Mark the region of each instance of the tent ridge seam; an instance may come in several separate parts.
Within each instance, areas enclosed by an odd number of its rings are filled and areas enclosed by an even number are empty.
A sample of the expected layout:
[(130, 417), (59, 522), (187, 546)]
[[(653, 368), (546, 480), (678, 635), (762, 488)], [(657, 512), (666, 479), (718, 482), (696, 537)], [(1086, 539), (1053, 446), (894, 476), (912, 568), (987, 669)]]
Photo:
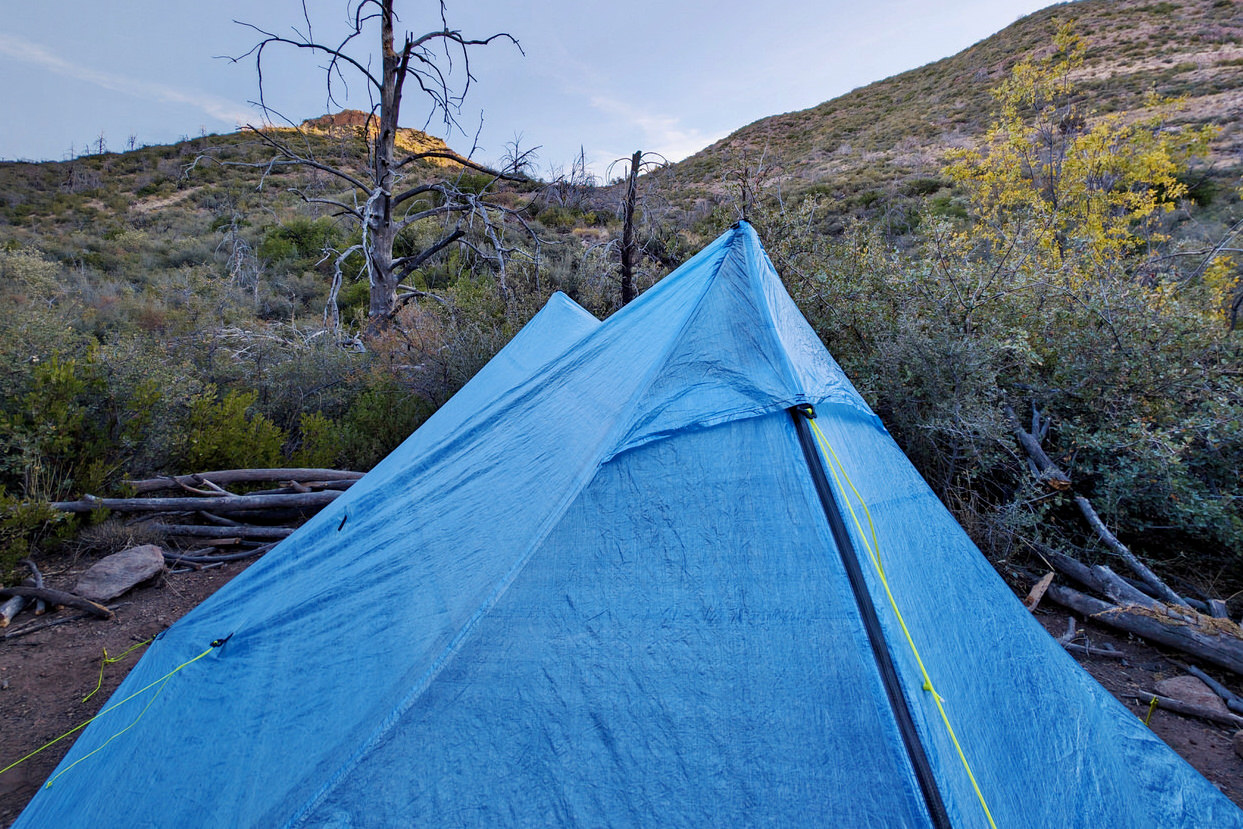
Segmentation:
[(310, 815), (339, 784), (385, 737), (423, 694), (470, 636), (479, 623), (498, 603), (530, 561), (536, 551), (586, 487), (596, 476), (602, 464), (600, 447), (607, 443), (607, 435), (597, 447), (595, 462), (588, 467), (590, 473), (582, 475), (559, 505), (550, 512), (523, 553), (497, 582), (491, 592), (432, 662), (407, 693), (366, 740), (318, 790), (282, 825), (287, 829), (293, 829), (304, 824)]
[[(793, 393), (797, 397), (804, 398), (799, 402), (805, 402), (807, 393), (793, 365), (787, 348), (776, 326), (776, 313), (758, 277), (748, 280), (758, 306), (764, 310), (770, 324), (766, 326), (766, 333), (779, 358), (782, 372)], [(758, 251), (758, 255), (771, 273), (772, 277), (781, 282), (780, 277), (768, 256), (761, 247)]]
[(618, 445), (629, 432), (633, 424), (631, 420), (638, 402), (649, 389), (670, 355), (680, 342), (697, 314), (706, 297), (714, 286), (723, 265), (743, 237), (741, 230), (736, 225), (733, 231), (734, 235), (724, 247), (719, 257), (713, 265), (712, 277), (704, 279), (704, 287), (682, 320), (675, 334), (669, 340), (619, 413), (614, 425), (601, 443), (609, 448), (599, 457), (610, 458), (626, 448)]

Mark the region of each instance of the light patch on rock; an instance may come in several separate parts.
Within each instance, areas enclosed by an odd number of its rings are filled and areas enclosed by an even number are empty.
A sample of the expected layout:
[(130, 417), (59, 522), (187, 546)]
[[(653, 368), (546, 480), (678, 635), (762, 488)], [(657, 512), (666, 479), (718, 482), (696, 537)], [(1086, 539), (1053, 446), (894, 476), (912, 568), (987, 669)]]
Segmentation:
[(159, 574), (164, 568), (164, 552), (159, 546), (149, 544), (131, 548), (105, 557), (96, 563), (81, 575), (73, 591), (78, 595), (97, 602), (105, 602), (120, 596), (133, 587)]
[(1228, 716), (1230, 712), (1219, 696), (1201, 680), (1193, 676), (1187, 675), (1181, 675), (1162, 680), (1156, 683), (1155, 689), (1158, 694), (1179, 700), (1221, 713)]

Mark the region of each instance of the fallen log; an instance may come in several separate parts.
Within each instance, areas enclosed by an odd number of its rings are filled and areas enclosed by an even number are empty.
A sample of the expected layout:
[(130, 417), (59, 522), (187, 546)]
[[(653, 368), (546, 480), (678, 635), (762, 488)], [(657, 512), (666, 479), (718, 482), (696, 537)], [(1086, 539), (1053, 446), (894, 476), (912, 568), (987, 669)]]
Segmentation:
[(354, 471), (311, 468), (272, 468), (268, 469), (242, 469), (213, 471), (175, 476), (168, 476), (127, 482), (136, 494), (178, 488), (180, 484), (193, 485), (208, 482), (217, 485), (254, 482), (358, 480), (364, 473)]
[(269, 544), (246, 551), (228, 554), (210, 554), (205, 555), (165, 553), (165, 561), (171, 564), (218, 564), (242, 560), (264, 554), (276, 545)]
[(291, 481), (289, 485), (277, 488), (267, 489), (249, 493), (250, 495), (263, 494), (288, 494), (327, 490), (338, 490), (343, 491), (351, 487), (356, 482), (352, 480), (340, 480), (338, 481), (314, 481), (303, 483)]
[(1108, 530), (1088, 499), (1081, 495), (1075, 495), (1074, 500), (1092, 528), (1109, 549), (1123, 559), (1135, 574), (1146, 584), (1154, 590), (1160, 600), (1191, 610), (1186, 601), (1163, 582)]
[(72, 616), (53, 619), (47, 619), (37, 622), (32, 622), (16, 629), (5, 633), (2, 638), (7, 641), (45, 629), (89, 618), (94, 614), (87, 613), (79, 613)]
[[(32, 607), (34, 615), (41, 615), (46, 612), (45, 601), (32, 599), (25, 596), (14, 596), (0, 603), (0, 628), (8, 627), (18, 614), (28, 607)], [(43, 584), (42, 575), (31, 559), (21, 559), (18, 563), (25, 564), (32, 572), (32, 576), (23, 580), (22, 586), (41, 588)]]
[(258, 510), (232, 510), (229, 514), (247, 524), (253, 524), (261, 522), (265, 525), (291, 525), (301, 521), (313, 515), (321, 507), (304, 507), (302, 508), (270, 508)]
[[(35, 563), (31, 558), (24, 558), (18, 562), (24, 564), (31, 570), (34, 587), (40, 588), (44, 587), (44, 582), (42, 574)], [(43, 615), (47, 609), (46, 602), (40, 598), (35, 601), (35, 608), (33, 612), (36, 616)]]
[(71, 607), (88, 612), (98, 618), (107, 619), (112, 619), (114, 615), (111, 610), (101, 605), (71, 593), (47, 588), (25, 587), (12, 587), (8, 588), (0, 588), (0, 598), (19, 596), (37, 599), (42, 599), (51, 604)]
[(1059, 573), (1084, 587), (1103, 594), (1105, 593), (1105, 587), (1091, 567), (1066, 554), (1045, 545), (1029, 541), (1028, 544), (1053, 568)]
[[(261, 494), (237, 496), (219, 496), (211, 499), (211, 509), (214, 513), (276, 509), (323, 507), (341, 495), (339, 491), (330, 491), (290, 494)], [(198, 499), (184, 498), (104, 498), (88, 495), (76, 501), (54, 502), (49, 505), (54, 509), (75, 513), (86, 513), (100, 508), (120, 512), (154, 512), (191, 510)]]
[(1133, 606), (1121, 607), (1093, 598), (1070, 588), (1051, 584), (1045, 593), (1046, 597), (1101, 624), (1130, 633), (1191, 655), (1243, 676), (1243, 639), (1224, 627), (1229, 623), (1216, 620), (1221, 626), (1210, 629), (1169, 618), (1163, 618), (1152, 610)]
[[(95, 613), (79, 613), (71, 616), (53, 619), (46, 619), (26, 624), (16, 629), (7, 632), (0, 638), (4, 640), (13, 639), (53, 627), (78, 621), (92, 617)], [(114, 611), (131, 603), (129, 602), (122, 602), (112, 605), (109, 609)]]
[(295, 529), (284, 527), (248, 526), (235, 523), (229, 526), (179, 525), (153, 523), (146, 526), (164, 535), (201, 538), (234, 538), (268, 540), (282, 539), (292, 534)]
[(209, 523), (217, 526), (232, 527), (242, 526), (242, 522), (220, 516), (217, 516), (209, 512), (201, 510), (197, 512), (198, 516)]
[(1099, 579), (1103, 586), (1103, 592), (1112, 601), (1120, 606), (1135, 605), (1159, 612), (1164, 612), (1168, 609), (1155, 599), (1134, 587), (1115, 573), (1107, 566), (1097, 565), (1091, 568), (1094, 575)]
[(0, 604), (0, 628), (7, 627), (11, 622), (13, 618), (23, 610), (29, 601), (28, 597), (22, 596), (13, 596)]
[(1218, 711), (1181, 700), (1167, 697), (1144, 690), (1136, 692), (1130, 692), (1123, 695), (1149, 705), (1155, 700), (1157, 707), (1187, 716), (1191, 716), (1235, 728), (1243, 728), (1243, 717)]
[(1126, 658), (1124, 653), (1111, 647), (1107, 648), (1092, 646), (1071, 642), (1060, 642), (1065, 649), (1088, 656), (1093, 656), (1119, 659)]

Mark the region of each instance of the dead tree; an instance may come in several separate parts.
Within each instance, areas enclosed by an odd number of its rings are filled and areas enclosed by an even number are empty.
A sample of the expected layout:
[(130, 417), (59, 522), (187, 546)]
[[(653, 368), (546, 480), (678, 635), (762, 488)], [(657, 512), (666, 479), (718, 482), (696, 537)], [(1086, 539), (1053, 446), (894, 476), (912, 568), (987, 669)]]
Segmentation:
[(637, 230), (635, 224), (635, 213), (638, 202), (638, 176), (647, 169), (653, 169), (667, 163), (664, 158), (651, 153), (647, 154), (636, 150), (629, 159), (618, 159), (614, 164), (625, 162), (628, 166), (626, 173), (626, 189), (621, 208), (623, 224), (623, 234), (620, 249), (620, 269), (621, 303), (623, 307), (637, 296), (635, 276), (643, 254), (643, 250), (637, 239)]
[[(510, 159), (506, 170), (497, 171), (451, 151), (437, 148), (406, 153), (398, 150), (399, 122), (408, 85), (416, 87), (430, 108), (424, 125), (438, 115), (450, 132), (458, 127), (460, 108), (473, 79), (470, 62), (472, 51), (497, 41), (519, 42), (506, 32), (475, 39), (449, 27), (444, 1), (439, 4), (439, 27), (417, 35), (409, 30), (399, 35), (394, 0), (352, 0), (346, 34), (337, 42), (317, 38), (304, 3), (303, 28), (294, 27), (288, 36), (243, 23), (262, 37), (248, 53), (231, 59), (254, 58), (259, 84), (259, 105), (267, 124), (248, 127), (275, 155), (261, 166), (295, 165), (318, 171), (344, 185), (349, 195), (333, 197), (317, 191), (294, 191), (308, 203), (326, 206), (361, 228), (361, 242), (345, 250), (332, 252), (336, 267), (325, 323), (331, 328), (337, 327), (336, 297), (342, 283), (342, 269), (355, 253), (362, 256), (370, 287), (369, 318), (372, 331), (384, 326), (398, 306), (397, 295), (402, 282), (439, 253), (458, 243), (470, 245), (470, 231), (496, 252), (485, 258), (502, 264), (514, 247), (504, 245), (496, 216), (514, 213), (488, 200), (486, 196), (501, 180), (520, 180), (518, 173), (529, 159), (524, 153)], [(274, 48), (303, 50), (323, 60), (329, 106), (341, 107), (336, 95), (354, 81), (361, 81), (371, 105), (360, 131), (367, 145), (368, 167), (361, 171), (317, 158), (306, 131), (268, 106), (264, 94), (264, 56)], [(410, 252), (396, 256), (393, 246), (407, 230), (440, 222), (436, 235)], [(438, 163), (453, 173), (414, 180), (423, 162)], [(462, 186), (460, 173), (472, 170), (487, 176), (485, 183)], [(374, 52), (363, 44), (376, 37)], [(287, 124), (287, 128), (271, 127), (275, 120)], [(507, 290), (502, 279), (501, 292), (508, 301)]]

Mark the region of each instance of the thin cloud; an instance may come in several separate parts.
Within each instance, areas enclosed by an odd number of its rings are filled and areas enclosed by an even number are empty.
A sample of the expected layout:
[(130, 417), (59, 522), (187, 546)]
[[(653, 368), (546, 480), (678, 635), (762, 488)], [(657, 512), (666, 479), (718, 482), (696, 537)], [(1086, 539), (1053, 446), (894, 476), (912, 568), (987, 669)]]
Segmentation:
[(642, 132), (645, 145), (642, 149), (658, 152), (672, 162), (678, 161), (708, 146), (723, 135), (710, 135), (692, 127), (684, 127), (678, 118), (644, 111), (619, 101), (601, 96), (592, 96), (591, 105), (601, 111), (626, 120), (638, 126)]
[(15, 37), (0, 34), (0, 53), (16, 60), (36, 65), (60, 75), (141, 99), (156, 100), (164, 103), (189, 105), (214, 118), (233, 125), (244, 124), (254, 119), (254, 113), (249, 110), (223, 98), (193, 91), (188, 91), (165, 85), (100, 71), (64, 60), (41, 46)]

